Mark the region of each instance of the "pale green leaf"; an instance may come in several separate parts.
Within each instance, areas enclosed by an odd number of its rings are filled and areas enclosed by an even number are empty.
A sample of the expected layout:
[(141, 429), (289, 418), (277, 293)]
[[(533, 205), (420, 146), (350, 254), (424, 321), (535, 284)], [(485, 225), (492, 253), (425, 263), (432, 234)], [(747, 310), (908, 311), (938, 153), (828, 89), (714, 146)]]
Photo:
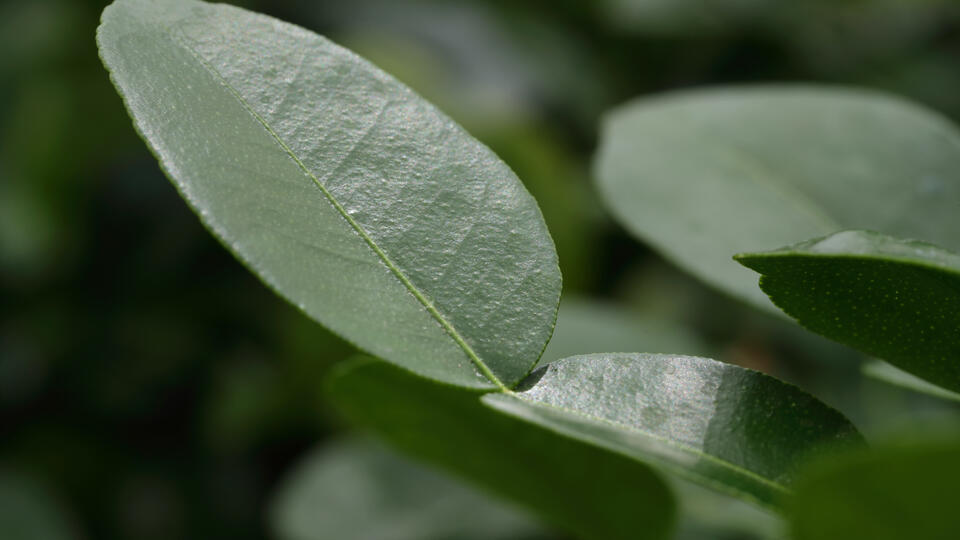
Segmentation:
[(480, 403), (480, 394), (428, 381), (373, 359), (362, 359), (345, 365), (330, 381), (329, 395), (350, 420), (372, 430), (398, 450), (418, 459), (435, 464), (492, 492), (515, 502), (540, 516), (545, 522), (589, 540), (628, 540), (661, 539), (669, 537), (675, 517), (674, 501), (666, 485), (647, 465), (597, 447), (591, 442), (581, 442), (500, 413)]
[(327, 443), (309, 454), (289, 472), (274, 500), (271, 510), (272, 524), (277, 538), (283, 540), (518, 540), (542, 537), (544, 528), (519, 512), (446, 476), (392, 453), (374, 441), (360, 438), (351, 438)]
[(863, 438), (844, 416), (801, 390), (762, 373), (704, 358), (633, 353), (584, 355), (554, 362), (533, 372), (517, 392), (484, 395), (483, 402), (500, 411), (554, 431), (650, 463), (688, 479), (775, 510), (789, 492), (797, 464), (825, 446), (859, 445)]
[(768, 310), (776, 310), (757, 287), (754, 277), (730, 259), (734, 253), (771, 249), (846, 229), (869, 229), (933, 242), (960, 251), (960, 133), (941, 116), (900, 99), (868, 91), (796, 86), (773, 86), (684, 92), (639, 100), (618, 108), (605, 119), (595, 170), (602, 198), (623, 226), (680, 266), (713, 286)]
[(508, 167), (455, 123), (396, 80), (350, 52), (302, 28), (227, 5), (183, 0), (120, 0), (106, 9), (97, 35), (102, 58), (137, 127), (182, 195), (216, 236), (272, 288), (320, 322), (367, 351), (429, 377), (467, 387), (512, 386), (534, 366), (552, 331), (560, 285), (556, 254), (537, 205)]

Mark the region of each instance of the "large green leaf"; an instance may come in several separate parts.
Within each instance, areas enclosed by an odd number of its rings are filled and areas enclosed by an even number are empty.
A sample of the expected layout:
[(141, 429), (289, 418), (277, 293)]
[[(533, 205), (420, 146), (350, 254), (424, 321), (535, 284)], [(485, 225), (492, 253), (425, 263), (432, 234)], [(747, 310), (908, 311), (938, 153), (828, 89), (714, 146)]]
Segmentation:
[(556, 254), (537, 205), (508, 167), (455, 123), (396, 80), (350, 52), (304, 29), (230, 6), (183, 0), (120, 0), (106, 9), (97, 35), (101, 55), (139, 130), (180, 192), (215, 235), (270, 286), (315, 319), (370, 352), (429, 377), (467, 387), (512, 386), (535, 364), (552, 330), (561, 283)]
[(940, 116), (898, 99), (872, 92), (797, 86), (783, 86), (686, 92), (636, 101), (614, 111), (604, 122), (596, 169), (601, 195), (617, 219), (630, 231), (688, 271), (720, 289), (771, 310), (775, 309), (756, 287), (752, 275), (729, 259), (735, 253), (775, 248), (844, 229), (870, 229), (896, 235), (926, 239), (960, 251), (960, 143), (958, 131)]
[(867, 231), (845, 231), (768, 252), (737, 255), (737, 261), (761, 274), (760, 287), (780, 308), (810, 330), (878, 357), (924, 379), (955, 391), (960, 391), (960, 256), (927, 243), (899, 239)]
[(350, 438), (326, 444), (312, 452), (289, 472), (271, 507), (272, 526), (278, 538), (285, 540), (516, 540), (543, 537), (543, 527), (515, 510), (439, 473), (390, 452), (374, 441), (358, 438)]
[(399, 450), (419, 459), (431, 462), (534, 511), (546, 521), (588, 539), (605, 540), (665, 539), (672, 528), (675, 514), (674, 502), (666, 486), (648, 466), (628, 458), (501, 414), (481, 403), (479, 394), (428, 381), (371, 358), (348, 364), (330, 379), (329, 391), (332, 398), (350, 419), (373, 430)]
[(658, 466), (701, 484), (741, 497), (767, 508), (778, 508), (793, 479), (796, 465), (820, 447), (859, 444), (863, 438), (845, 417), (807, 393), (762, 373), (700, 357), (626, 353), (585, 355), (554, 362), (534, 372), (521, 386), (522, 391), (484, 395), (483, 401), (498, 410), (552, 430)]
[(953, 540), (957, 538), (960, 524), (954, 495), (960, 485), (960, 442), (919, 442), (875, 449), (871, 452), (858, 452), (833, 458), (814, 465), (799, 478), (795, 496), (789, 506), (793, 537), (797, 540), (848, 540), (854, 538), (868, 538), (872, 540)]

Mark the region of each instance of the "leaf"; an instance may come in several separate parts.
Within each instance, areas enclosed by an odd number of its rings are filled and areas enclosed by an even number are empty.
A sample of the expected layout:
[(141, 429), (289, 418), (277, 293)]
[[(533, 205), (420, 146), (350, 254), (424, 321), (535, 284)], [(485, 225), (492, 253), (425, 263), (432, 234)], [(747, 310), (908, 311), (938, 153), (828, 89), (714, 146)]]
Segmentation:
[(863, 374), (874, 379), (919, 393), (951, 401), (960, 401), (960, 394), (951, 391), (932, 384), (882, 361), (872, 360), (863, 364), (862, 369)]
[[(618, 31), (659, 37), (688, 38), (729, 34), (734, 32), (746, 23), (758, 19), (768, 7), (766, 0), (714, 0), (708, 3), (697, 0), (602, 0), (600, 11), (605, 22)], [(786, 5), (780, 8), (787, 9)]]
[(960, 211), (960, 133), (941, 116), (905, 101), (873, 92), (798, 86), (774, 86), (685, 92), (641, 100), (622, 106), (607, 116), (603, 126), (595, 171), (603, 200), (623, 226), (684, 269), (717, 288), (772, 312), (776, 310), (755, 286), (752, 276), (729, 259), (732, 254), (778, 247), (844, 229), (873, 229), (889, 234), (926, 239), (960, 251)]
[(647, 465), (498, 413), (480, 402), (479, 394), (425, 380), (373, 359), (362, 359), (348, 364), (329, 380), (329, 395), (351, 421), (371, 429), (398, 450), (412, 457), (435, 464), (488, 490), (527, 508), (549, 523), (586, 539), (607, 540), (663, 539), (670, 535), (675, 515), (674, 502), (666, 486)]
[(795, 387), (758, 372), (704, 358), (648, 354), (628, 353), (587, 355), (556, 361), (534, 372), (520, 387), (523, 391), (484, 395), (483, 402), (495, 409), (565, 435), (661, 467), (690, 480), (739, 497), (769, 509), (779, 509), (780, 499), (788, 492), (798, 462), (820, 446), (857, 445), (863, 440), (851, 423), (838, 412)]
[(106, 9), (97, 35), (102, 58), (137, 127), (182, 195), (216, 236), (272, 288), (316, 320), (368, 351), (425, 376), (469, 388), (512, 386), (534, 366), (552, 331), (561, 284), (556, 254), (537, 205), (508, 167), (455, 123), (393, 78), (346, 50), (304, 29), (231, 6), (182, 0), (119, 0)]
[(761, 274), (760, 287), (781, 309), (809, 330), (883, 359), (912, 374), (954, 391), (960, 390), (960, 256), (927, 243), (900, 239), (866, 231), (846, 231), (764, 253), (741, 254), (735, 257), (739, 262)]
[(592, 353), (599, 350), (610, 351), (628, 351), (643, 350), (651, 352), (680, 352), (693, 355), (706, 353), (708, 348), (700, 338), (679, 324), (662, 318), (657, 318), (609, 303), (592, 300), (565, 297), (560, 304), (555, 332), (541, 359), (541, 364), (574, 355)]
[(273, 529), (277, 537), (284, 540), (450, 540), (516, 540), (538, 536), (544, 531), (541, 526), (509, 507), (432, 470), (396, 455), (373, 441), (361, 438), (350, 438), (329, 443), (313, 451), (289, 472), (274, 500), (271, 510)]
[(870, 452), (851, 453), (815, 464), (799, 480), (795, 496), (790, 505), (792, 537), (798, 540), (847, 540), (853, 538), (869, 538), (873, 540), (901, 540), (907, 538), (929, 540), (951, 540), (956, 538), (960, 525), (953, 496), (960, 482), (960, 445), (956, 441), (916, 442), (910, 445), (877, 448)]
[[(591, 353), (598, 350), (619, 351), (644, 350), (655, 352), (681, 351), (686, 354), (704, 354), (709, 348), (699, 337), (682, 326), (662, 317), (655, 318), (642, 311), (638, 312), (614, 304), (583, 298), (564, 296), (560, 303), (556, 328), (549, 344), (541, 359), (540, 365), (575, 355)], [(780, 528), (779, 519), (755, 506), (674, 476), (666, 477), (678, 504), (678, 538), (703, 538), (709, 532), (725, 531), (750, 538), (775, 538)]]
[(745, 540), (782, 540), (785, 536), (785, 523), (779, 514), (772, 513), (737, 498), (731, 497), (672, 475), (669, 483), (677, 499), (680, 518), (674, 540), (732, 539)]

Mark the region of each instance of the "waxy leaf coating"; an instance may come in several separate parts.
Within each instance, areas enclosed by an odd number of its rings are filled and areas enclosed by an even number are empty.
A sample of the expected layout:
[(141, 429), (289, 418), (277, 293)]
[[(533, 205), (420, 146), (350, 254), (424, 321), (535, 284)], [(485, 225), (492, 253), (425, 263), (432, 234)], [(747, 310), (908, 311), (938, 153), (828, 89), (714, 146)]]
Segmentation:
[(752, 275), (729, 259), (735, 253), (772, 249), (845, 229), (870, 229), (900, 236), (924, 239), (960, 251), (960, 132), (942, 116), (895, 97), (869, 91), (801, 86), (764, 86), (681, 92), (638, 100), (613, 110), (604, 121), (596, 164), (596, 176), (602, 199), (622, 225), (682, 268), (715, 287), (771, 311), (777, 311), (755, 285)]
[(960, 255), (927, 243), (900, 239), (866, 231), (845, 231), (769, 252), (737, 255), (736, 259), (742, 264), (760, 273), (760, 287), (781, 309), (808, 329), (887, 361), (916, 376), (954, 391), (960, 391)]
[(589, 540), (636, 540), (669, 538), (675, 517), (675, 502), (664, 482), (645, 464), (500, 413), (480, 402), (480, 394), (432, 382), (373, 359), (360, 359), (343, 366), (329, 381), (329, 395), (349, 420), (372, 430), (396, 449), (411, 456), (437, 465), (534, 512), (547, 522)]
[(630, 353), (580, 355), (555, 362), (535, 371), (517, 392), (486, 394), (482, 401), (498, 410), (555, 431), (658, 466), (712, 488), (733, 494), (768, 508), (778, 508), (784, 495), (788, 493), (797, 465), (812, 452), (828, 447), (861, 444), (862, 438), (847, 418), (800, 389), (758, 372), (704, 358), (682, 356)]
[(553, 327), (561, 280), (554, 247), (537, 205), (506, 165), (455, 123), (402, 84), (354, 54), (305, 29), (231, 6), (184, 0), (119, 0), (106, 9), (97, 36), (101, 56), (137, 127), (179, 191), (215, 235), (271, 287), (315, 319), (369, 352), (428, 377), (467, 387), (512, 386), (531, 370), (548, 340)]

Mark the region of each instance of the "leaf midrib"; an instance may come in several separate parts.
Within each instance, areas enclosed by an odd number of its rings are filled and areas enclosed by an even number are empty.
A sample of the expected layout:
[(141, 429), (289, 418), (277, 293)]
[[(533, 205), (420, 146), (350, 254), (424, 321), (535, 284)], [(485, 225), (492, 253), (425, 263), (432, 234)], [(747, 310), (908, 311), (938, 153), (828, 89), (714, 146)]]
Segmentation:
[(164, 26), (164, 32), (174, 43), (182, 47), (193, 56), (208, 73), (217, 80), (268, 133), (281, 148), (310, 179), (334, 208), (403, 285), (423, 306), (462, 350), (483, 376), (496, 386), (500, 392), (509, 392), (508, 388), (492, 371), (447, 319), (439, 311), (429, 299), (422, 293), (364, 229), (346, 210), (260, 114), (256, 112), (244, 97), (184, 38), (179, 38), (169, 26)]
[[(534, 406), (557, 410), (586, 420), (637, 434), (651, 439), (714, 463), (730, 471), (768, 487), (782, 494), (791, 495), (791, 490), (779, 483), (743, 467), (675, 440), (670, 439), (641, 428), (553, 403), (537, 400), (527, 397), (521, 392), (511, 392), (505, 394), (511, 397)], [(732, 487), (708, 477), (668, 463), (662, 463), (679, 474), (705, 481), (725, 492), (732, 492), (738, 496), (749, 498), (755, 503), (764, 507), (776, 510), (774, 506), (761, 500), (752, 493)]]

